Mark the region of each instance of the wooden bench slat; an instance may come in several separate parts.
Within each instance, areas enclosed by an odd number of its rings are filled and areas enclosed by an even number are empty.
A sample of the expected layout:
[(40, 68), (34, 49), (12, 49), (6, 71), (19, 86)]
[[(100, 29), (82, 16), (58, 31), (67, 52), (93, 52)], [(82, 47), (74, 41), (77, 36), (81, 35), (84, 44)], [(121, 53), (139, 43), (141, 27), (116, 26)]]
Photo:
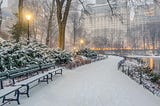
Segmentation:
[(0, 90), (0, 98), (2, 98), (7, 95), (21, 88), (21, 86), (11, 86), (9, 87), (5, 87), (5, 88)]
[[(3, 82), (2, 81), (9, 78), (13, 80), (13, 84), (16, 86), (5, 87), (7, 88), (1, 89), (4, 87), (1, 87), (0, 94), (0, 99), (3, 98), (3, 101), (2, 101), (4, 104), (4, 101), (17, 101), (18, 104), (20, 104), (19, 101), (19, 94), (27, 94), (28, 98), (29, 96), (29, 86), (30, 86), (29, 84), (38, 80), (38, 81), (42, 81), (47, 82), (48, 85), (48, 82), (49, 76), (50, 74), (52, 78), (52, 73), (56, 72), (55, 73), (55, 75), (57, 71), (61, 71), (56, 74), (62, 74), (62, 68), (59, 68), (48, 71), (44, 73), (40, 74), (37, 75), (27, 79), (20, 82), (18, 82), (15, 84), (14, 78), (16, 78), (22, 76), (26, 76), (24, 75), (29, 76), (27, 75), (31, 73), (37, 72), (42, 69), (48, 69), (54, 67), (55, 69), (55, 65), (51, 63), (47, 64), (45, 64), (41, 66), (42, 67), (36, 65), (32, 67), (28, 67), (20, 69), (9, 71), (7, 71), (4, 75), (3, 72), (0, 76), (1, 85), (3, 85)], [(16, 97), (15, 99), (13, 98), (6, 98), (6, 96), (14, 92), (16, 93)], [(24, 86), (28, 87), (26, 92), (20, 92), (19, 89)], [(40, 79), (43, 78), (43, 80)]]
[(20, 82), (19, 82), (14, 85), (26, 85), (35, 81), (47, 75), (49, 73), (41, 73), (43, 74), (39, 74), (37, 75), (32, 77)]

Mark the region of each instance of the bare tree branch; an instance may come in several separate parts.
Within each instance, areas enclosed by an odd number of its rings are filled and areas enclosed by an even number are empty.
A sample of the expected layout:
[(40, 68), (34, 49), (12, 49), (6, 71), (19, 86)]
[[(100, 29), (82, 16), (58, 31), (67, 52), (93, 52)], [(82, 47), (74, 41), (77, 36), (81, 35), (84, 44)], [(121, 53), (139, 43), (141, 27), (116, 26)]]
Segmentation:
[(3, 2), (3, 0), (1, 0), (0, 3), (1, 6)]
[(63, 7), (63, 5), (65, 1), (66, 0), (61, 0), (61, 4)]
[(84, 10), (84, 13), (88, 15), (90, 15), (90, 12), (85, 8), (84, 3), (80, 0), (79, 1), (82, 6)]
[(113, 8), (111, 5), (109, 0), (107, 0), (107, 2), (111, 10), (112, 15), (114, 15)]
[(2, 19), (2, 6), (3, 0), (1, 0), (0, 3), (0, 31), (1, 31)]
[(154, 2), (160, 9), (160, 1), (156, 0), (154, 0)]

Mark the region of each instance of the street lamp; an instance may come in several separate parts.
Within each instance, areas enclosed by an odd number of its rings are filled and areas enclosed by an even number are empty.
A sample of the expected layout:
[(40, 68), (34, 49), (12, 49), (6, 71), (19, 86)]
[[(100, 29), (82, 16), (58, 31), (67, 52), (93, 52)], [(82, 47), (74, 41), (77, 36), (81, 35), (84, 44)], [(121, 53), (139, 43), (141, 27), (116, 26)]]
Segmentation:
[(27, 22), (28, 26), (28, 38), (27, 39), (29, 44), (30, 39), (30, 35), (29, 28), (29, 22), (31, 18), (31, 15), (27, 14), (29, 15), (26, 15)]

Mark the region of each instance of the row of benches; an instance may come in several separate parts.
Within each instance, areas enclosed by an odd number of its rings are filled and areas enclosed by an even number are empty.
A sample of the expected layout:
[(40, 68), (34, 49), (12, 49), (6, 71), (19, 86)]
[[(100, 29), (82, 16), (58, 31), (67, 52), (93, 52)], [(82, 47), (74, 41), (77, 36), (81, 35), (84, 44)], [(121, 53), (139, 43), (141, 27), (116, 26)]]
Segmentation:
[(17, 78), (23, 76), (27, 77), (28, 79), (29, 75), (33, 75), (31, 74), (36, 73), (38, 74), (41, 70), (43, 73), (44, 70), (53, 67), (51, 68), (55, 68), (55, 65), (52, 63), (48, 63), (46, 64), (36, 65), (32, 65), (29, 67), (22, 68), (8, 71), (2, 72), (0, 74), (0, 89), (3, 89), (3, 81), (9, 79), (13, 80), (12, 81), (12, 85), (16, 84), (15, 83), (15, 78)]
[[(60, 74), (62, 74), (62, 69), (64, 68), (55, 68), (56, 67), (54, 65), (50, 64), (44, 64), (46, 65), (41, 65), (41, 67), (39, 68), (36, 66), (34, 66), (24, 69), (17, 71), (19, 70), (16, 70), (12, 72), (8, 72), (7, 74), (5, 73), (1, 73), (0, 79), (1, 83), (0, 98), (1, 100), (2, 98), (2, 103), (4, 103), (6, 101), (17, 101), (18, 104), (20, 104), (19, 100), (19, 96), (20, 94), (24, 94), (28, 96), (26, 97), (29, 97), (29, 93), (30, 85), (28, 85), (36, 81), (41, 82), (47, 82), (48, 85), (49, 78), (51, 81), (53, 76), (53, 75)], [(33, 74), (31, 73), (36, 73), (38, 74), (31, 77), (19, 82), (15, 82), (15, 78), (23, 76), (27, 76), (28, 78), (29, 74)], [(7, 79), (8, 78), (12, 79), (13, 86), (5, 87), (3, 87), (3, 80)], [(6, 96), (12, 93), (15, 92), (15, 96), (17, 97), (14, 98), (6, 98)], [(40, 74), (39, 71), (40, 70), (42, 70), (51, 68), (53, 67), (54, 69), (49, 70), (49, 71), (44, 72), (43, 70)], [(26, 87), (26, 91), (25, 92), (21, 92), (20, 89), (24, 87)]]

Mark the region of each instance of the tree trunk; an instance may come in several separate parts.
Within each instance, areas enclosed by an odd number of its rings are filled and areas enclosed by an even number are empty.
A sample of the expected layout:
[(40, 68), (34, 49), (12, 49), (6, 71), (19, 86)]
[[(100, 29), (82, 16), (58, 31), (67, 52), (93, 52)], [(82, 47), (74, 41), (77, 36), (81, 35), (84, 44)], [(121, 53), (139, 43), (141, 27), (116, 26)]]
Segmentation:
[(35, 27), (36, 25), (35, 26), (35, 21), (33, 19), (33, 25), (31, 26), (33, 26), (32, 30), (33, 29), (34, 38), (36, 41), (37, 33), (37, 27)]
[[(64, 50), (65, 46), (65, 29), (67, 21), (67, 19), (71, 3), (72, 0), (63, 0), (59, 1), (61, 0), (56, 0), (57, 6), (57, 13), (58, 27), (59, 25), (58, 29), (59, 27), (58, 31), (59, 29), (58, 34), (58, 47), (63, 50)], [(62, 10), (63, 7), (65, 7), (64, 13)], [(66, 2), (66, 3), (63, 2), (67, 1)], [(65, 5), (65, 6), (62, 5), (66, 4)], [(63, 14), (62, 16), (62, 12)]]
[(48, 21), (47, 34), (46, 41), (46, 45), (49, 46), (50, 39), (51, 33), (52, 22), (54, 10), (55, 2), (55, 0), (52, 0), (52, 4), (51, 7), (52, 5), (50, 12), (49, 21)]
[(153, 35), (152, 38), (152, 48), (153, 46), (152, 51), (154, 55), (155, 45), (155, 35)]
[(3, 0), (1, 0), (0, 3), (0, 32), (1, 32), (2, 20), (2, 6)]
[(17, 36), (16, 41), (19, 42), (21, 34), (22, 27), (23, 21), (23, 0), (19, 0), (18, 11), (18, 20), (19, 30), (20, 32)]
[(65, 46), (65, 25), (61, 23), (60, 25), (59, 23), (59, 27), (58, 38), (58, 47), (63, 50), (64, 50)]

